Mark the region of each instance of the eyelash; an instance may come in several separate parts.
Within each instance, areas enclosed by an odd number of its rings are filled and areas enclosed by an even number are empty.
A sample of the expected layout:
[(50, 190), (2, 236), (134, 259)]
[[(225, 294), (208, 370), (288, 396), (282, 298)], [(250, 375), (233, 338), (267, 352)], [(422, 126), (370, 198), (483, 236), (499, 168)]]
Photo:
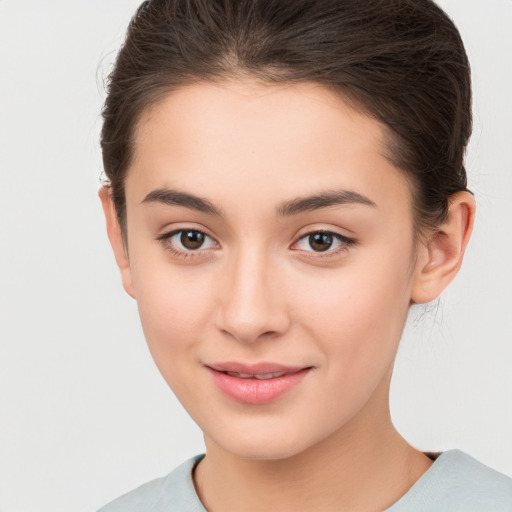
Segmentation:
[(307, 257), (318, 259), (319, 258), (324, 258), (335, 257), (348, 250), (348, 248), (357, 244), (357, 240), (345, 236), (334, 231), (324, 230), (320, 229), (311, 231), (301, 236), (293, 245), (297, 245), (300, 241), (306, 240), (313, 235), (321, 234), (324, 235), (328, 235), (339, 242), (339, 247), (333, 250), (329, 249), (322, 251), (304, 251), (305, 253), (309, 253)]
[(184, 258), (196, 257), (205, 254), (203, 253), (209, 249), (202, 249), (200, 248), (196, 250), (180, 250), (175, 247), (171, 240), (174, 236), (188, 232), (198, 233), (206, 238), (204, 239), (209, 239), (215, 242), (209, 235), (202, 231), (198, 229), (190, 229), (182, 228), (161, 235), (156, 238), (159, 241), (164, 245), (165, 249), (169, 251), (174, 255), (179, 257)]
[[(328, 235), (339, 242), (340, 246), (334, 250), (328, 249), (324, 251), (302, 251), (311, 254), (306, 257), (316, 258), (326, 258), (336, 256), (348, 250), (348, 248), (357, 244), (357, 240), (345, 236), (339, 233), (332, 231), (320, 229), (308, 232), (300, 237), (291, 247), (313, 235), (319, 234)], [(218, 245), (213, 238), (204, 232), (198, 229), (189, 229), (183, 228), (159, 235), (156, 239), (164, 245), (165, 249), (169, 251), (174, 255), (183, 258), (202, 256), (209, 248), (204, 249), (200, 248), (196, 250), (178, 250), (171, 241), (174, 236), (188, 232), (198, 233), (206, 238), (211, 240)]]

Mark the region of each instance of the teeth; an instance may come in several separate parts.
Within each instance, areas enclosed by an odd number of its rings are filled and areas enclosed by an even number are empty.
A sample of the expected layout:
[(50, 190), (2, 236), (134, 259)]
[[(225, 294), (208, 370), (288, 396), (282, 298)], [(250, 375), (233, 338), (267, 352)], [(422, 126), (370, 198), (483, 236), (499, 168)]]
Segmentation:
[(275, 378), (285, 375), (285, 372), (279, 372), (277, 373), (272, 373), (257, 375), (253, 376), (257, 379), (263, 380)]
[(244, 374), (246, 373), (229, 372), (228, 370), (227, 374), (234, 377), (245, 379), (249, 379), (254, 378), (260, 380), (266, 380), (280, 377), (286, 374), (286, 372), (279, 372), (263, 374)]

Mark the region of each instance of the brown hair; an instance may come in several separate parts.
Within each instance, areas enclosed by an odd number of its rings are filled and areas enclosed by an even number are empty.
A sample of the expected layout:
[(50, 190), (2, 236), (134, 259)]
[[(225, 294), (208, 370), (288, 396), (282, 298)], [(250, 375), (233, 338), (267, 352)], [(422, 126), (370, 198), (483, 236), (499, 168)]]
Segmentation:
[(108, 80), (108, 92), (103, 111), (101, 142), (105, 172), (109, 180), (118, 217), (123, 228), (126, 222), (124, 180), (133, 154), (135, 129), (141, 114), (177, 88), (196, 81), (216, 81), (248, 75), (267, 82), (309, 81), (323, 84), (340, 92), (343, 97), (387, 126), (389, 156), (395, 165), (404, 171), (414, 185), (416, 218), (420, 226), (434, 226), (445, 218), (450, 195), (467, 188), (464, 155), (472, 127), (470, 69), (466, 53), (458, 31), (448, 16), (432, 0), (149, 0), (141, 5), (130, 23), (126, 38)]

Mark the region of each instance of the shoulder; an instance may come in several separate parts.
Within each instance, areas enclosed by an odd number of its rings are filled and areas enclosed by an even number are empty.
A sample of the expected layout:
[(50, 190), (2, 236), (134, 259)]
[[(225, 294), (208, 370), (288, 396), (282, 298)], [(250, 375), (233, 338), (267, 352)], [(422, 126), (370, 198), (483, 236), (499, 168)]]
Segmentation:
[(182, 464), (166, 476), (149, 482), (122, 496), (102, 508), (97, 512), (205, 512), (198, 498), (193, 485), (192, 474), (193, 468), (204, 456), (200, 455), (189, 460)]
[(447, 512), (512, 512), (512, 479), (486, 466), (460, 450), (451, 450), (440, 455), (431, 467), (409, 491), (404, 497), (387, 510), (390, 512), (398, 512), (414, 510), (418, 512), (436, 512), (440, 510)]

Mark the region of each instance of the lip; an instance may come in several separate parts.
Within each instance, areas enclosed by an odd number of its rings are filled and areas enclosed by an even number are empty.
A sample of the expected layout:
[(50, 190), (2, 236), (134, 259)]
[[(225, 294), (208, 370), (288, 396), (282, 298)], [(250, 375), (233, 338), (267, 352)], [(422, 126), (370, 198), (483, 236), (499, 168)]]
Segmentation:
[(235, 362), (224, 362), (205, 365), (217, 387), (225, 394), (236, 401), (248, 404), (259, 405), (271, 402), (282, 396), (300, 383), (313, 367), (289, 366), (268, 362), (253, 364), (247, 364)]

